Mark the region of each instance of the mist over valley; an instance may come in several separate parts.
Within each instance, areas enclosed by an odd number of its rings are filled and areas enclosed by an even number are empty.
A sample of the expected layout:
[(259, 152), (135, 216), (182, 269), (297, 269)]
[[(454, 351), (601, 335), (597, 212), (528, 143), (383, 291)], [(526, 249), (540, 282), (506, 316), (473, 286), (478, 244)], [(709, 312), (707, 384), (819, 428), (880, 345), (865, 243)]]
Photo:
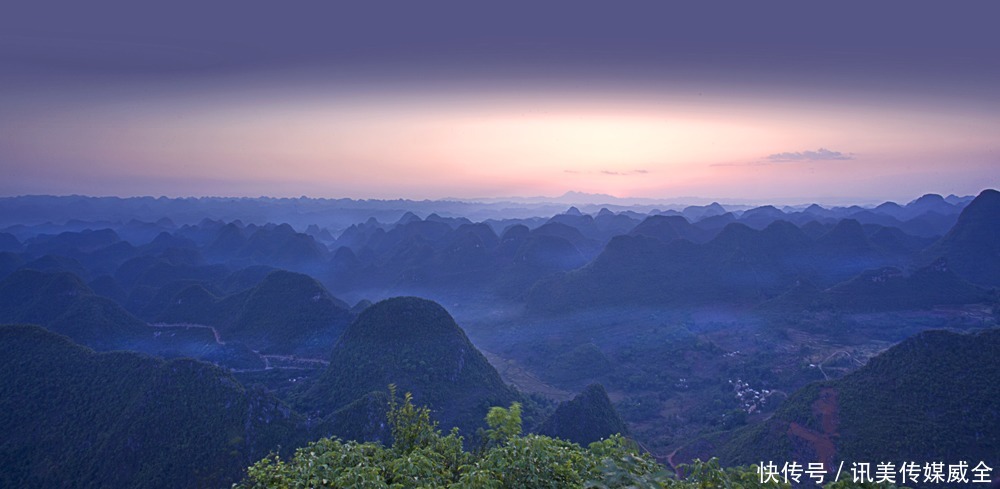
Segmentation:
[[(570, 206), (552, 215), (537, 214), (548, 207), (467, 203), (302, 199), (120, 199), (40, 196), (0, 198), (0, 320), (4, 325), (4, 462), (20, 468), (4, 476), (11, 485), (58, 482), (57, 471), (38, 472), (45, 464), (95, 483), (133, 484), (150, 473), (106, 472), (89, 459), (18, 455), (53, 451), (54, 418), (78, 420), (60, 441), (77, 447), (100, 435), (113, 457), (125, 449), (145, 468), (152, 460), (184, 466), (182, 470), (155, 469), (154, 479), (183, 485), (234, 482), (245, 466), (281, 446), (283, 452), (319, 437), (391, 442), (385, 419), (389, 383), (426, 407), (444, 431), (458, 426), (471, 446), (482, 441), (490, 406), (523, 405), (523, 430), (585, 444), (620, 433), (635, 441), (645, 454), (669, 468), (715, 456), (724, 464), (755, 464), (759, 456), (820, 461), (881, 456), (881, 441), (897, 439), (888, 427), (910, 423), (909, 408), (864, 404), (863, 388), (873, 382), (907, 382), (914, 367), (924, 373), (906, 404), (973, 395), (969, 404), (936, 407), (939, 426), (925, 436), (955, 435), (945, 446), (912, 431), (893, 456), (998, 460), (1000, 435), (989, 415), (998, 393), (995, 386), (947, 383), (948, 365), (996, 353), (1000, 266), (1000, 192), (987, 189), (975, 197), (925, 195), (906, 203), (837, 207), (815, 205), (744, 207), (712, 204), (657, 208), (590, 205)], [(789, 422), (812, 430), (807, 405), (816, 393), (835, 393), (842, 431), (809, 437), (787, 427)], [(166, 421), (198, 437), (220, 429), (229, 415), (255, 423), (250, 432), (168, 443), (156, 430)], [(152, 365), (166, 376), (133, 394), (110, 387), (137, 375), (153, 375)], [(89, 384), (113, 390), (82, 390), (85, 401), (62, 402), (71, 392), (50, 382), (78, 382), (85, 371)], [(223, 394), (234, 400), (186, 406), (183, 416), (173, 403)], [(933, 357), (906, 353), (913, 341), (936, 343)], [(231, 393), (208, 394), (198, 380), (216, 377)], [(136, 405), (137, 395), (172, 413), (169, 419)], [(974, 378), (988, 378), (997, 363), (981, 360)], [(884, 418), (877, 427), (865, 423), (875, 408)], [(213, 470), (196, 467), (209, 456)], [(483, 221), (465, 217), (490, 212)]]

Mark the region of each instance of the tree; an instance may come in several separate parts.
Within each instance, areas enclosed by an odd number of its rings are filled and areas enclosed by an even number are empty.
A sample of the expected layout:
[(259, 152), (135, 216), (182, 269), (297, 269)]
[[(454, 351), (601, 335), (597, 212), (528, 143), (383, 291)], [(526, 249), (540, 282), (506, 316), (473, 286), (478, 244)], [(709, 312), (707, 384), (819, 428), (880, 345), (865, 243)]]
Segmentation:
[[(242, 488), (279, 488), (284, 489), (322, 487), (387, 489), (424, 488), (474, 489), (565, 488), (595, 489), (640, 488), (694, 489), (723, 487), (749, 489), (774, 489), (791, 487), (786, 484), (760, 482), (756, 467), (721, 468), (715, 459), (681, 467), (689, 476), (679, 479), (640, 451), (634, 443), (619, 435), (590, 444), (588, 448), (556, 438), (531, 434), (521, 436), (520, 404), (514, 403), (508, 408), (493, 407), (486, 417), (492, 447), (477, 455), (465, 452), (457, 428), (442, 436), (427, 407), (414, 407), (410, 393), (397, 400), (394, 386), (390, 386), (388, 422), (392, 425), (393, 443), (390, 449), (376, 443), (361, 443), (325, 438), (301, 448), (287, 461), (273, 454), (249, 467), (246, 479), (236, 486)], [(836, 489), (856, 487), (841, 480)]]
[(498, 406), (492, 407), (489, 411), (486, 417), (486, 421), (490, 429), (486, 432), (489, 439), (497, 443), (502, 443), (513, 438), (521, 434), (522, 427), (521, 408), (521, 404), (517, 402), (513, 402), (508, 410)]

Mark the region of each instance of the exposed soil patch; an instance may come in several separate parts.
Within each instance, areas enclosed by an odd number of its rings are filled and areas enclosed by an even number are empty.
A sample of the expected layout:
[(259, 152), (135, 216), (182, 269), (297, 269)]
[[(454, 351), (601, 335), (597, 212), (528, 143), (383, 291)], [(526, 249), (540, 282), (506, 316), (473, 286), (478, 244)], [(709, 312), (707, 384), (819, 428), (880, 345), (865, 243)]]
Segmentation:
[(480, 350), (490, 363), (498, 372), (505, 382), (513, 385), (523, 392), (536, 393), (556, 401), (566, 401), (573, 398), (575, 394), (555, 387), (546, 383), (520, 366), (515, 361), (506, 359), (485, 350)]
[(825, 388), (820, 391), (818, 399), (812, 405), (812, 411), (819, 421), (822, 432), (812, 430), (794, 422), (790, 423), (788, 433), (791, 436), (799, 438), (805, 441), (811, 446), (819, 461), (824, 463), (828, 471), (834, 467), (834, 457), (836, 452), (835, 439), (840, 437), (837, 431), (839, 424), (839, 419), (837, 399), (837, 391), (832, 388)]

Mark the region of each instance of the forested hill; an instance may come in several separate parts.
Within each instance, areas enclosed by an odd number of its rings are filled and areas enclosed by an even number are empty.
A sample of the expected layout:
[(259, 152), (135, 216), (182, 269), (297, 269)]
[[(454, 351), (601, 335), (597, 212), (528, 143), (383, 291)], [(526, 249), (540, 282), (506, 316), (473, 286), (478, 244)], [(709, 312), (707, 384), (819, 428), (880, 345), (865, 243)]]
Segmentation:
[(791, 396), (769, 421), (745, 428), (717, 452), (728, 462), (739, 463), (771, 459), (777, 460), (870, 462), (887, 461), (940, 461), (947, 464), (962, 461), (984, 462), (992, 468), (1000, 464), (1000, 382), (1000, 329), (989, 329), (976, 334), (962, 334), (943, 331), (927, 331), (909, 339), (871, 359), (867, 365), (838, 380), (809, 385)]
[(243, 388), (229, 373), (217, 367), (193, 360), (165, 361), (135, 353), (123, 352), (98, 353), (36, 326), (0, 325), (0, 433), (5, 434), (0, 440), (0, 487), (223, 487), (239, 479), (246, 466), (280, 446), (289, 448), (303, 444), (307, 439), (304, 420), (271, 395)]
[[(556, 214), (483, 216), (429, 211), (429, 206), (337, 209), (306, 199), (168, 199), (0, 198), (0, 253), (0, 324), (36, 324), (42, 327), (5, 327), (0, 338), (0, 462), (8, 466), (0, 486), (219, 486), (234, 481), (241, 469), (279, 444), (290, 449), (323, 436), (388, 442), (386, 388), (391, 384), (429, 408), (444, 430), (459, 426), (470, 449), (481, 440), (489, 408), (520, 402), (526, 430), (583, 443), (623, 431), (672, 466), (710, 435), (715, 445), (698, 456), (726, 455), (725, 462), (756, 462), (764, 452), (797, 458), (911, 456), (922, 461), (942, 456), (927, 446), (994, 459), (998, 407), (997, 376), (993, 336), (924, 335), (887, 351), (891, 346), (926, 330), (976, 331), (996, 327), (1000, 318), (998, 283), (1000, 192), (986, 189), (977, 197), (926, 195), (906, 204), (837, 208), (709, 205), (675, 209), (560, 206)], [(837, 412), (838, 426), (823, 425), (827, 412)]]
[(546, 419), (538, 431), (542, 434), (574, 442), (584, 446), (616, 434), (628, 435), (628, 428), (614, 408), (602, 384), (591, 384), (582, 392), (571, 400), (561, 403), (550, 417)]
[(318, 281), (307, 275), (281, 270), (270, 272), (251, 288), (218, 298), (199, 283), (191, 284), (172, 294), (161, 294), (156, 310), (146, 315), (154, 323), (193, 323), (210, 325), (217, 328), (223, 337), (243, 342), (255, 350), (284, 354), (294, 353), (323, 358), (352, 318), (347, 304), (332, 296)]
[(0, 323), (26, 323), (41, 324), (58, 333), (67, 335), (75, 341), (103, 350), (123, 347), (139, 338), (150, 335), (147, 326), (112, 300), (98, 296), (76, 276), (68, 272), (56, 272), (48, 273), (24, 268), (0, 281)]
[(475, 433), (490, 406), (502, 406), (519, 399), (519, 394), (504, 384), (497, 372), (469, 340), (447, 311), (436, 302), (412, 297), (401, 297), (381, 301), (363, 311), (355, 322), (347, 328), (333, 350), (329, 366), (319, 379), (297, 398), (297, 405), (302, 411), (326, 415), (374, 391), (384, 391), (387, 385), (394, 384), (403, 392), (411, 392), (416, 400), (431, 407), (444, 428), (458, 426), (466, 433)]

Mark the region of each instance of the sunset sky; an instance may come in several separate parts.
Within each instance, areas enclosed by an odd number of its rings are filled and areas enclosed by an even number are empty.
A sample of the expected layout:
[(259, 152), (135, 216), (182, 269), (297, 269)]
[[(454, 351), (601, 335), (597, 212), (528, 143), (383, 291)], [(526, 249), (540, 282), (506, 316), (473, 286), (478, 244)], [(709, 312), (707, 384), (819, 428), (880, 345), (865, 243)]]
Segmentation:
[(0, 26), (0, 196), (21, 194), (291, 196), (418, 199), (556, 195), (571, 191), (666, 199), (687, 196), (781, 202), (836, 200), (909, 200), (925, 193), (969, 195), (1000, 184), (1000, 31), (995, 24), (999, 7), (987, 2), (971, 6), (915, 2), (766, 3), (668, 4), (657, 2), (366, 2), (366, 10), (314, 3), (211, 2), (211, 7), (183, 0), (150, 7), (135, 3), (81, 2), (6, 8)]

